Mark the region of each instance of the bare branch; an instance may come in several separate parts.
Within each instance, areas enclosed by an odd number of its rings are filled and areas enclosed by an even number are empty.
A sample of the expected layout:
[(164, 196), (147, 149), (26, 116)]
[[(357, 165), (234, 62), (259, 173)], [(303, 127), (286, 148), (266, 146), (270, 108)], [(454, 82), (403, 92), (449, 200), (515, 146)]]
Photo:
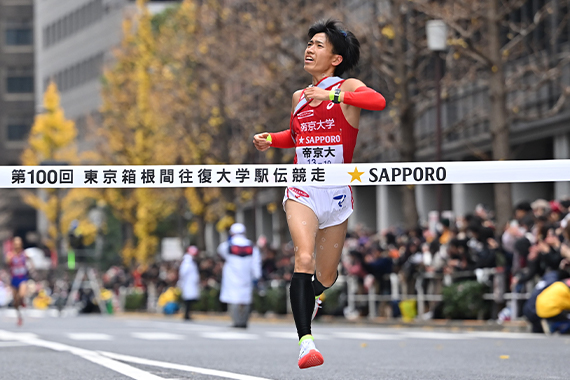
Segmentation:
[(380, 71), (384, 73), (388, 76), (392, 78), (396, 75), (395, 74), (393, 70), (388, 66), (385, 64), (381, 64), (380, 67)]
[[(534, 92), (535, 92), (547, 82), (553, 81), (561, 77), (563, 68), (570, 63), (570, 56), (560, 54), (564, 57), (564, 58), (558, 62), (556, 66), (552, 68), (548, 69), (537, 67), (539, 66), (535, 64), (531, 64), (522, 69), (523, 75), (531, 72), (535, 74), (539, 79), (534, 83), (530, 84), (529, 88)], [(507, 82), (507, 86), (518, 82), (515, 78), (520, 76), (518, 72), (514, 79), (516, 80), (511, 80), (511, 77)]]
[(468, 56), (474, 60), (486, 66), (491, 67), (493, 66), (493, 61), (485, 55), (473, 45), (471, 40), (466, 41), (467, 47), (460, 46), (458, 50), (462, 53), (466, 54)]
[(537, 12), (534, 17), (533, 22), (519, 32), (520, 33), (516, 36), (501, 49), (501, 53), (503, 57), (508, 56), (508, 52), (518, 45), (520, 42), (524, 41), (525, 37), (530, 34), (533, 30), (537, 28), (539, 24), (543, 21), (550, 12), (552, 12), (550, 3), (547, 3), (544, 7)]
[(503, 7), (504, 7), (503, 11), (499, 13), (498, 18), (501, 19), (505, 18), (507, 15), (523, 6), (528, 0), (515, 0), (510, 3), (504, 4)]
[[(486, 13), (484, 9), (485, 8), (481, 9), (481, 7), (476, 7), (480, 3), (476, 1), (469, 1), (467, 2), (463, 0), (455, 0), (455, 3), (461, 5), (461, 7), (471, 14), (473, 16), (486, 17)], [(520, 1), (524, 1), (526, 0), (522, 0)]]
[(568, 22), (570, 19), (570, 13), (566, 13), (563, 19), (559, 21), (559, 24), (552, 38), (554, 39), (558, 39), (562, 33), (566, 31), (567, 26)]
[(511, 118), (515, 121), (529, 122), (547, 118), (554, 116), (560, 112), (566, 103), (567, 97), (570, 97), (570, 86), (564, 86), (562, 92), (554, 106), (552, 108), (545, 112), (538, 113), (538, 112), (528, 115), (516, 115)]
[(416, 9), (424, 13), (428, 16), (435, 19), (441, 19), (449, 26), (459, 34), (462, 38), (467, 39), (471, 39), (473, 35), (473, 31), (470, 31), (461, 27), (458, 23), (446, 14), (444, 14), (441, 10), (434, 7), (425, 6), (423, 3), (414, 2)]

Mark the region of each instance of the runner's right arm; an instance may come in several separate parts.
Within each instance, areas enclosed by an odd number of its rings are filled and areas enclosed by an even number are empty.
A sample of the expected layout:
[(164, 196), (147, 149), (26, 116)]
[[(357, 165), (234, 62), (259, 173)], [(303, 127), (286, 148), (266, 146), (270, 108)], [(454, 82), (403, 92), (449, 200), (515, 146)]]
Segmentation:
[[(254, 145), (258, 150), (263, 151), (267, 150), (271, 147), (280, 148), (292, 148), (296, 146), (292, 138), (290, 129), (285, 130), (280, 132), (271, 133), (265, 132), (255, 135), (253, 141)], [(292, 105), (291, 116), (293, 113), (295, 108), (298, 103), (301, 96), (303, 90), (298, 90), (293, 94), (292, 101)]]

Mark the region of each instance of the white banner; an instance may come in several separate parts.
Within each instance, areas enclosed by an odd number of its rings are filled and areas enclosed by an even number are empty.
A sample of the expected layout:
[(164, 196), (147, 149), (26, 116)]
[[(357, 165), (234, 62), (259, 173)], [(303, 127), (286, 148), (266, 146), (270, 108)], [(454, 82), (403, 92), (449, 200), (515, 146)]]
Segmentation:
[(208, 165), (76, 166), (0, 166), (0, 188), (116, 188), (207, 187), (255, 187), (357, 185), (409, 185), (452, 184), (516, 182), (547, 182), (570, 181), (570, 159), (558, 160), (441, 162), (405, 163), (362, 163), (315, 165)]

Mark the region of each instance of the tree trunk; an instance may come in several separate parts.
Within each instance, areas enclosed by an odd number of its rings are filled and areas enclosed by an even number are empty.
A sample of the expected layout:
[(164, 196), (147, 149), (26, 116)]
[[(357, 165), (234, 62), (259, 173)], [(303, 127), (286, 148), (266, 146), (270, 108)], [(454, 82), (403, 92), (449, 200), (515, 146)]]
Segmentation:
[(198, 230), (196, 234), (197, 238), (196, 245), (198, 247), (200, 251), (204, 251), (206, 249), (205, 236), (205, 226), (206, 224), (204, 219), (203, 216), (197, 216)]
[[(279, 238), (280, 246), (287, 243), (290, 239), (288, 230), (288, 226), (285, 213), (283, 209), (282, 204), (284, 193), (284, 188), (274, 188), (274, 201), (277, 207), (276, 212), (279, 218), (278, 223), (277, 231)], [(270, 240), (274, 237), (268, 237)]]
[(61, 215), (62, 211), (61, 206), (62, 199), (61, 194), (61, 189), (56, 189), (55, 194), (57, 202), (56, 205), (56, 217), (55, 221), (56, 233), (56, 245), (55, 249), (57, 253), (58, 257), (63, 257), (65, 252), (62, 252), (63, 235), (62, 231), (61, 222)]
[[(411, 162), (415, 161), (416, 143), (414, 133), (414, 123), (413, 108), (409, 105), (407, 105), (402, 108), (401, 121), (401, 131), (400, 154), (401, 161), (406, 162)], [(404, 215), (405, 228), (409, 229), (417, 227), (419, 217), (418, 214), (415, 193), (416, 186), (401, 186), (402, 198), (402, 207)]]
[[(401, 162), (411, 162), (415, 161), (416, 142), (415, 140), (414, 125), (415, 118), (414, 109), (410, 102), (408, 84), (408, 67), (406, 63), (405, 46), (406, 41), (405, 38), (406, 34), (404, 29), (405, 23), (405, 14), (400, 13), (402, 8), (400, 2), (396, 0), (394, 11), (396, 14), (394, 25), (396, 30), (396, 35), (400, 37), (395, 40), (394, 48), (396, 60), (396, 76), (395, 80), (397, 92), (396, 98), (398, 102), (397, 109), (399, 110), (400, 128), (399, 154)], [(417, 226), (418, 216), (415, 194), (415, 187), (402, 186), (402, 207), (404, 214), (406, 228), (413, 228)]]
[[(276, 213), (278, 213), (279, 217), (279, 222), (278, 233), (281, 247), (284, 244), (288, 243), (290, 239), (289, 234), (288, 226), (285, 213), (282, 206), (283, 195), (285, 190), (282, 186), (274, 189), (274, 195), (273, 199), (277, 207)], [(281, 163), (283, 159), (283, 150), (279, 149), (275, 149), (273, 159), (273, 163)], [(268, 237), (268, 239), (272, 239), (272, 237)]]
[[(122, 229), (123, 227), (123, 247), (136, 247), (135, 239), (134, 230), (133, 224), (128, 222), (123, 222)], [(131, 258), (130, 258), (131, 262), (125, 262), (125, 264), (129, 266), (132, 265), (136, 258), (132, 257)], [(124, 255), (123, 257), (123, 262), (124, 260)]]
[[(509, 129), (508, 113), (506, 99), (506, 87), (504, 71), (502, 63), (500, 37), (500, 29), (498, 16), (499, 12), (499, 0), (488, 0), (489, 5), (488, 9), (489, 53), (492, 63), (490, 74), (489, 88), (490, 104), (490, 114), (489, 114), (492, 143), (492, 154), (493, 160), (506, 160), (510, 158)], [(496, 183), (494, 186), (495, 206), (497, 229), (501, 232), (511, 216), (512, 208), (511, 187), (510, 183)]]

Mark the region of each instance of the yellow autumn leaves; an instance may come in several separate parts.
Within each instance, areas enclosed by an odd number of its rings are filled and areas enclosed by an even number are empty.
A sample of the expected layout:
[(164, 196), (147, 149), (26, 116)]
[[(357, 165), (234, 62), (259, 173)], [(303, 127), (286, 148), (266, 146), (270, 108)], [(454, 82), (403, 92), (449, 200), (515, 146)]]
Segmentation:
[[(114, 60), (105, 67), (102, 79), (101, 121), (90, 132), (92, 151), (88, 161), (77, 160), (75, 144), (76, 132), (73, 123), (65, 120), (54, 84), (46, 91), (46, 103), (54, 104), (41, 117), (56, 120), (57, 128), (51, 128), (46, 120), (42, 121), (42, 135), (30, 135), (30, 148), (23, 155), (26, 164), (34, 165), (46, 160), (56, 160), (76, 164), (82, 163), (116, 165), (234, 164), (246, 162), (289, 161), (291, 156), (277, 152), (261, 156), (251, 149), (251, 138), (255, 130), (278, 131), (288, 127), (291, 89), (306, 85), (306, 80), (291, 70), (300, 60), (295, 48), (305, 43), (305, 32), (291, 28), (307, 18), (296, 7), (284, 4), (274, 7), (252, 2), (247, 11), (236, 4), (219, 0), (200, 1), (187, 0), (161, 14), (152, 16), (145, 6), (146, 0), (137, 0), (138, 10), (123, 25), (124, 36), (120, 45), (113, 52)], [(63, 211), (59, 228), (64, 234), (69, 227), (69, 220), (79, 219), (82, 230), (93, 239), (95, 230), (86, 217), (90, 208), (102, 202), (122, 224), (124, 245), (121, 253), (125, 262), (145, 263), (152, 259), (159, 249), (157, 229), (164, 220), (173, 216), (186, 223), (184, 233), (198, 239), (194, 244), (201, 245), (205, 224), (213, 223), (220, 232), (233, 223), (237, 203), (252, 199), (254, 190), (249, 189), (243, 194), (231, 188), (148, 189), (107, 189), (61, 193), (62, 200), (55, 205)], [(53, 225), (54, 201), (41, 206), (38, 198), (33, 205), (48, 214)], [(323, 1), (322, 7), (331, 6)], [(285, 34), (292, 36), (283, 40)]]
[[(22, 155), (22, 164), (27, 165), (58, 164), (81, 164), (84, 156), (78, 154), (75, 142), (77, 131), (73, 121), (65, 119), (64, 112), (60, 105), (60, 98), (55, 84), (53, 82), (48, 85), (44, 98), (44, 112), (36, 117), (29, 136), (28, 145)], [(44, 214), (48, 223), (48, 236), (46, 242), (52, 249), (56, 248), (56, 243), (69, 229), (72, 221), (77, 220), (79, 224), (76, 231), (83, 235), (85, 244), (93, 242), (96, 232), (95, 226), (89, 221), (87, 212), (96, 199), (94, 192), (89, 189), (77, 189), (65, 190), (47, 189), (37, 192), (25, 191), (23, 197), (25, 202)]]

